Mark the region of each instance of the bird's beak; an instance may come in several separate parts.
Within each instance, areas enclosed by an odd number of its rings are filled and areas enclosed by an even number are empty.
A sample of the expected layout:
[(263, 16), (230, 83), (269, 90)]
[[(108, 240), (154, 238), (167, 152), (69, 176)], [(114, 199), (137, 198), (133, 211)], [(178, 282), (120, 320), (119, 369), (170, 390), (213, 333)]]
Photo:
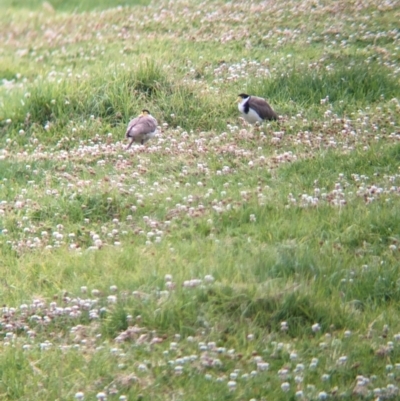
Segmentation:
[(235, 102), (236, 103), (240, 103), (242, 99), (241, 97), (238, 97)]
[(134, 141), (133, 138), (126, 148), (127, 151), (132, 145)]

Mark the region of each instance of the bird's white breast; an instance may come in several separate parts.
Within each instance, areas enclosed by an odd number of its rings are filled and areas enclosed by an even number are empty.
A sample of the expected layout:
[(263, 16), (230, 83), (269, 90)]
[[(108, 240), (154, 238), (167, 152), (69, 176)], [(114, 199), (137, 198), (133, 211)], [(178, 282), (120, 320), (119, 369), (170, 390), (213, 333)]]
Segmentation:
[(249, 108), (249, 112), (246, 114), (244, 110), (244, 106), (248, 99), (244, 99), (242, 102), (238, 103), (238, 108), (243, 117), (247, 122), (251, 124), (255, 124), (257, 122), (261, 122), (263, 121), (259, 116), (253, 109)]
[(144, 135), (143, 140), (144, 144), (146, 142), (155, 136), (157, 132), (157, 129), (155, 129), (155, 130)]

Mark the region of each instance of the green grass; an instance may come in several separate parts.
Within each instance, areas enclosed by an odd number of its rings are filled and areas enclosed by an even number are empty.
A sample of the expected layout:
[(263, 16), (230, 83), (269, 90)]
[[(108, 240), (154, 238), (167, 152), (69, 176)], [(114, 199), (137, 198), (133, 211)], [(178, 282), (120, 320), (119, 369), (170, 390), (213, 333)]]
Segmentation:
[(149, 5), (149, 1), (145, 0), (129, 0), (116, 2), (113, 0), (107, 0), (93, 1), (89, 0), (79, 1), (69, 1), (67, 2), (59, 0), (52, 0), (45, 3), (49, 5), (43, 5), (44, 2), (37, 0), (0, 0), (0, 8), (7, 9), (7, 8), (20, 9), (38, 10), (42, 9), (46, 9), (46, 7), (52, 7), (55, 11), (70, 12), (81, 12), (106, 9), (111, 7), (124, 6)]
[[(0, 399), (10, 400), (72, 400), (83, 391), (85, 400), (106, 399), (153, 400), (382, 400), (399, 398), (399, 338), (400, 155), (398, 5), (390, 2), (258, 2), (125, 2), (20, 2), (0, 1), (0, 36), (3, 45), (0, 78), (0, 292), (3, 307), (0, 323)], [(282, 118), (277, 122), (267, 122), (259, 128), (248, 126), (241, 121), (234, 101), (241, 91), (265, 97)], [(161, 126), (157, 137), (126, 152), (125, 127), (144, 107), (150, 110)]]

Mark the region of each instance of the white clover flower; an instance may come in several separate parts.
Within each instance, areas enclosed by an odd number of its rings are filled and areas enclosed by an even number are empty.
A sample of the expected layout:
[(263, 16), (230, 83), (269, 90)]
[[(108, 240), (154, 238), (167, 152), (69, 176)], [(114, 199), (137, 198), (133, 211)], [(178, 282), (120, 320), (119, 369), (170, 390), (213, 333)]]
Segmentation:
[(146, 372), (148, 370), (146, 365), (142, 363), (143, 364), (139, 364), (138, 366), (138, 370), (142, 372)]
[(281, 388), (284, 392), (288, 392), (290, 389), (290, 384), (287, 382), (285, 382), (281, 384)]
[(176, 375), (181, 375), (183, 372), (183, 366), (179, 365), (177, 366), (175, 366), (174, 370)]
[(219, 359), (217, 358), (212, 361), (212, 366), (215, 367), (219, 367), (223, 366), (222, 361)]
[(217, 349), (216, 348), (216, 342), (211, 341), (213, 342), (208, 342), (207, 345), (208, 349), (213, 350)]
[(236, 381), (232, 380), (229, 380), (227, 384), (229, 389), (231, 390), (235, 390), (237, 385)]
[(295, 369), (294, 370), (295, 374), (296, 373), (304, 371), (305, 367), (304, 364), (300, 363), (302, 364), (297, 364)]
[(278, 370), (278, 374), (281, 380), (287, 380), (289, 376), (289, 369), (285, 369), (283, 368)]
[(257, 365), (257, 369), (260, 371), (267, 371), (269, 368), (269, 363), (265, 362), (258, 362)]
[(315, 333), (320, 331), (321, 329), (320, 325), (318, 323), (314, 323), (316, 324), (313, 324), (311, 328), (312, 328), (312, 331), (315, 332)]
[(374, 390), (373, 388), (373, 393), (374, 395), (379, 397), (382, 393), (382, 389), (380, 388), (375, 388)]

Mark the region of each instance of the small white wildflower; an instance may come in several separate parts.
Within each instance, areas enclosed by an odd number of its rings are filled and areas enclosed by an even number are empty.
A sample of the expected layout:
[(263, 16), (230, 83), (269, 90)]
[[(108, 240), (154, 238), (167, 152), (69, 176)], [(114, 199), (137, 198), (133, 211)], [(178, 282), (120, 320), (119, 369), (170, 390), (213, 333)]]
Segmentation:
[(177, 366), (175, 366), (174, 370), (176, 375), (181, 375), (183, 372), (183, 366), (179, 365)]
[(146, 365), (142, 363), (143, 364), (139, 364), (138, 366), (138, 370), (142, 372), (143, 372), (147, 371), (147, 367)]
[(285, 382), (281, 384), (281, 388), (284, 392), (288, 392), (290, 389), (290, 384), (287, 382)]
[(116, 303), (117, 301), (117, 297), (113, 295), (109, 295), (107, 298), (108, 302), (111, 303)]
[(257, 369), (261, 371), (267, 371), (269, 368), (269, 363), (265, 362), (258, 362), (257, 365)]
[(231, 390), (235, 390), (236, 389), (236, 385), (237, 385), (236, 381), (233, 380), (229, 380), (227, 384), (228, 384), (228, 388)]
[(313, 324), (311, 328), (312, 328), (312, 331), (315, 332), (315, 333), (320, 331), (321, 329), (320, 325), (318, 323), (314, 323), (316, 324)]
[(382, 392), (381, 388), (375, 388), (374, 390), (373, 388), (373, 393), (374, 395), (379, 397), (382, 393)]

